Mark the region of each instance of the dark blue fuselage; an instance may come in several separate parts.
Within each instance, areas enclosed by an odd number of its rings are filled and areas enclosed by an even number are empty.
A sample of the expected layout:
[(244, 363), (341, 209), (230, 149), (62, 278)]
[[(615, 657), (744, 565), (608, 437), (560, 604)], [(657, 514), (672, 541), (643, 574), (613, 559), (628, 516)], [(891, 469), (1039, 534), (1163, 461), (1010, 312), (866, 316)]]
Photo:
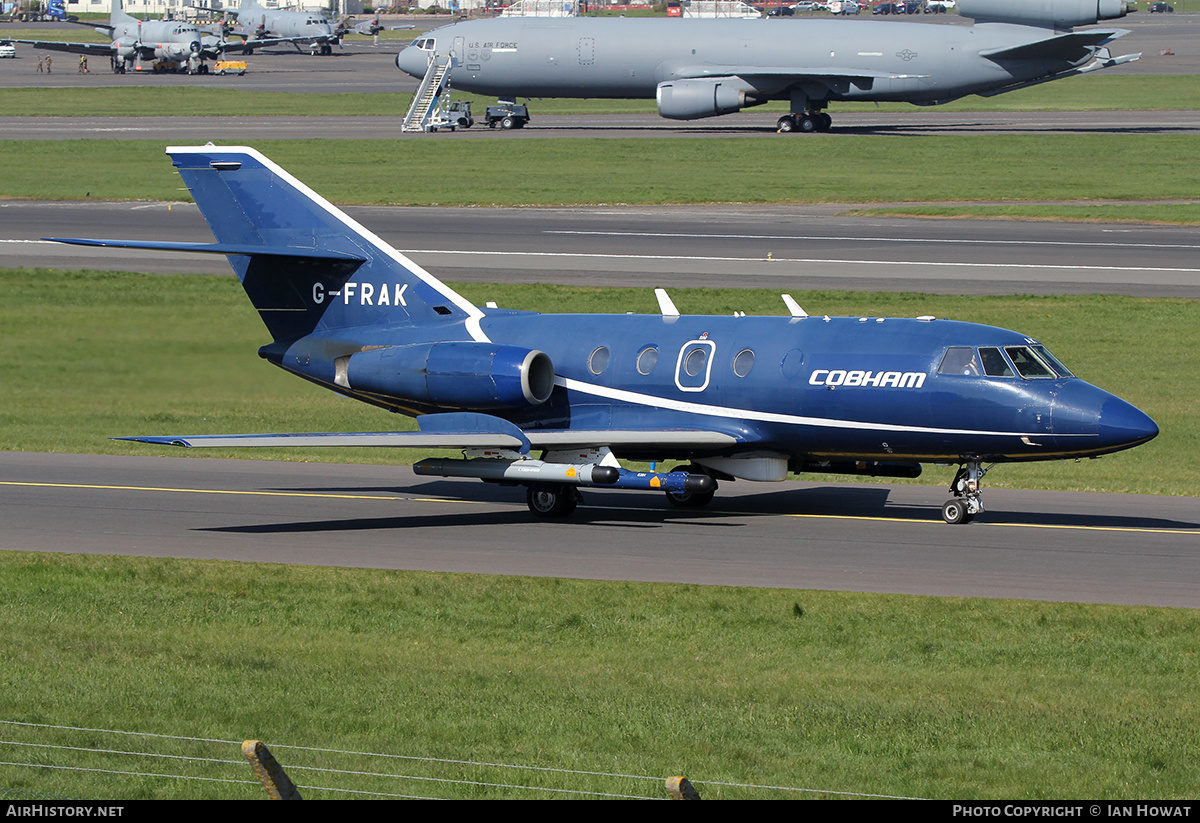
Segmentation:
[[(949, 350), (1024, 352), (1039, 344), (1022, 334), (994, 327), (945, 320), (866, 317), (862, 318), (603, 315), (547, 315), (487, 309), (479, 327), (490, 342), (548, 353), (556, 375), (554, 392), (545, 404), (488, 411), (528, 430), (695, 430), (724, 432), (736, 438), (739, 446), (665, 453), (640, 448), (633, 453), (614, 448), (618, 456), (649, 459), (753, 452), (785, 457), (790, 461), (867, 460), (892, 462), (1017, 461), (1093, 456), (1127, 448), (1155, 437), (1158, 429), (1150, 418), (1130, 404), (1078, 378), (1053, 372), (1024, 378), (1004, 353), (1005, 376), (945, 369), (942, 364)], [(280, 364), (333, 388), (333, 359), (366, 347), (414, 344), (426, 336), (417, 329), (361, 327), (307, 337), (292, 348), (327, 352), (298, 369), (295, 356)], [(453, 411), (445, 407), (367, 394), (360, 398), (414, 414)]]

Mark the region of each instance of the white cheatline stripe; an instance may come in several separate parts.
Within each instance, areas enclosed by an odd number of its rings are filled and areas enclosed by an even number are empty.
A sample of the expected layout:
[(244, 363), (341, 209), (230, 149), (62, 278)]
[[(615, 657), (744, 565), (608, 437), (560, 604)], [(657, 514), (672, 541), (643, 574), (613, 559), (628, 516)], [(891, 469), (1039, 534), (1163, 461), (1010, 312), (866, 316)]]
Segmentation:
[[(877, 423), (838, 420), (734, 408), (667, 399), (625, 390), (597, 386), (573, 379), (556, 376), (555, 383), (566, 389), (625, 402), (682, 412), (734, 419), (846, 429), (888, 432), (904, 432), (967, 435), (987, 435), (1017, 437), (1040, 437), (1045, 435), (1030, 433), (950, 429), (931, 427), (905, 426)], [(1091, 435), (1064, 435), (1076, 437), (1086, 437)]]

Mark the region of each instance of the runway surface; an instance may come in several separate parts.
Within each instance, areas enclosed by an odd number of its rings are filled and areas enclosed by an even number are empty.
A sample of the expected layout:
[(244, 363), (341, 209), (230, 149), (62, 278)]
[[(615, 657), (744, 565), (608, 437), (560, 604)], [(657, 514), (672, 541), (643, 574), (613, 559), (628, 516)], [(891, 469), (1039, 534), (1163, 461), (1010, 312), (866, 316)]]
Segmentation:
[[(47, 140), (110, 139), (152, 139), (168, 144), (276, 139), (459, 140), (470, 139), (511, 140), (565, 138), (769, 137), (775, 139), (821, 139), (821, 135), (777, 135), (775, 122), (779, 114), (750, 110), (717, 118), (686, 122), (668, 121), (654, 114), (539, 115), (525, 129), (508, 131), (477, 126), (464, 131), (402, 134), (403, 112), (366, 116), (351, 114), (295, 117), (191, 115), (152, 117), (95, 116), (81, 117), (0, 116), (0, 131), (9, 139)], [(1200, 111), (1002, 112), (954, 112), (936, 111), (838, 112), (832, 134), (933, 136), (955, 134), (1200, 134)]]
[[(497, 282), (543, 282), (595, 286), (683, 286), (836, 289), (975, 294), (1101, 293), (1200, 298), (1200, 242), (1194, 228), (1119, 224), (914, 219), (838, 216), (849, 205), (813, 206), (526, 209), (348, 207), (347, 212), (437, 276), (450, 281)], [(87, 267), (165, 273), (231, 273), (224, 258), (211, 255), (173, 255), (117, 249), (101, 250), (43, 242), (45, 236), (62, 236), (212, 242), (212, 236), (194, 204), (0, 201), (0, 265), (71, 269)]]
[(694, 513), (671, 509), (658, 493), (589, 491), (576, 515), (565, 521), (536, 521), (527, 511), (522, 490), (468, 481), (434, 481), (414, 477), (408, 468), (199, 459), (0, 453), (0, 548), (8, 550), (219, 559), (338, 566), (935, 595), (1200, 607), (1200, 513), (1193, 499), (1159, 497), (987, 490), (988, 513), (967, 526), (948, 526), (938, 519), (945, 492), (937, 487), (802, 483), (724, 484), (710, 509)]

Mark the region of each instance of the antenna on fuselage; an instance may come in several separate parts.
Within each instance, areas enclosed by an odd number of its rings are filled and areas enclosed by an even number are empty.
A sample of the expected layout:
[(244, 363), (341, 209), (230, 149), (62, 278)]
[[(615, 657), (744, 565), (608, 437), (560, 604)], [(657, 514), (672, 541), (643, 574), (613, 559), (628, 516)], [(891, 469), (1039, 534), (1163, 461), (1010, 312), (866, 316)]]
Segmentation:
[(667, 293), (665, 289), (660, 288), (656, 288), (654, 292), (658, 302), (661, 314), (665, 317), (679, 317), (680, 313)]
[(790, 294), (782, 294), (781, 296), (792, 317), (808, 317), (808, 315), (797, 302), (792, 298)]

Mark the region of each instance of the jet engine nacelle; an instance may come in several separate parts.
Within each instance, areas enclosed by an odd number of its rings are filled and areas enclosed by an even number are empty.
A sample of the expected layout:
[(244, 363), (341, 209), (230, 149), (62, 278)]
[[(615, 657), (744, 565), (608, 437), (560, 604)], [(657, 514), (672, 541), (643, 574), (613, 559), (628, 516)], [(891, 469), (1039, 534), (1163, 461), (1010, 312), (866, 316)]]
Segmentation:
[(684, 120), (690, 120), (736, 112), (742, 107), (758, 104), (756, 100), (747, 101), (746, 92), (754, 87), (737, 78), (720, 78), (716, 79), (689, 79), (665, 82), (658, 85), (656, 95), (658, 112), (664, 118)]
[(422, 403), (467, 410), (518, 408), (539, 405), (549, 399), (554, 387), (554, 368), (549, 356), (543, 352), (514, 346), (469, 342), (440, 342), (366, 350), (338, 360), (335, 382), (347, 388)]
[(958, 11), (960, 15), (971, 18), (979, 22), (998, 22), (1062, 28), (1093, 24), (1101, 20), (1120, 18), (1126, 15), (1127, 9), (1125, 0), (958, 0)]

